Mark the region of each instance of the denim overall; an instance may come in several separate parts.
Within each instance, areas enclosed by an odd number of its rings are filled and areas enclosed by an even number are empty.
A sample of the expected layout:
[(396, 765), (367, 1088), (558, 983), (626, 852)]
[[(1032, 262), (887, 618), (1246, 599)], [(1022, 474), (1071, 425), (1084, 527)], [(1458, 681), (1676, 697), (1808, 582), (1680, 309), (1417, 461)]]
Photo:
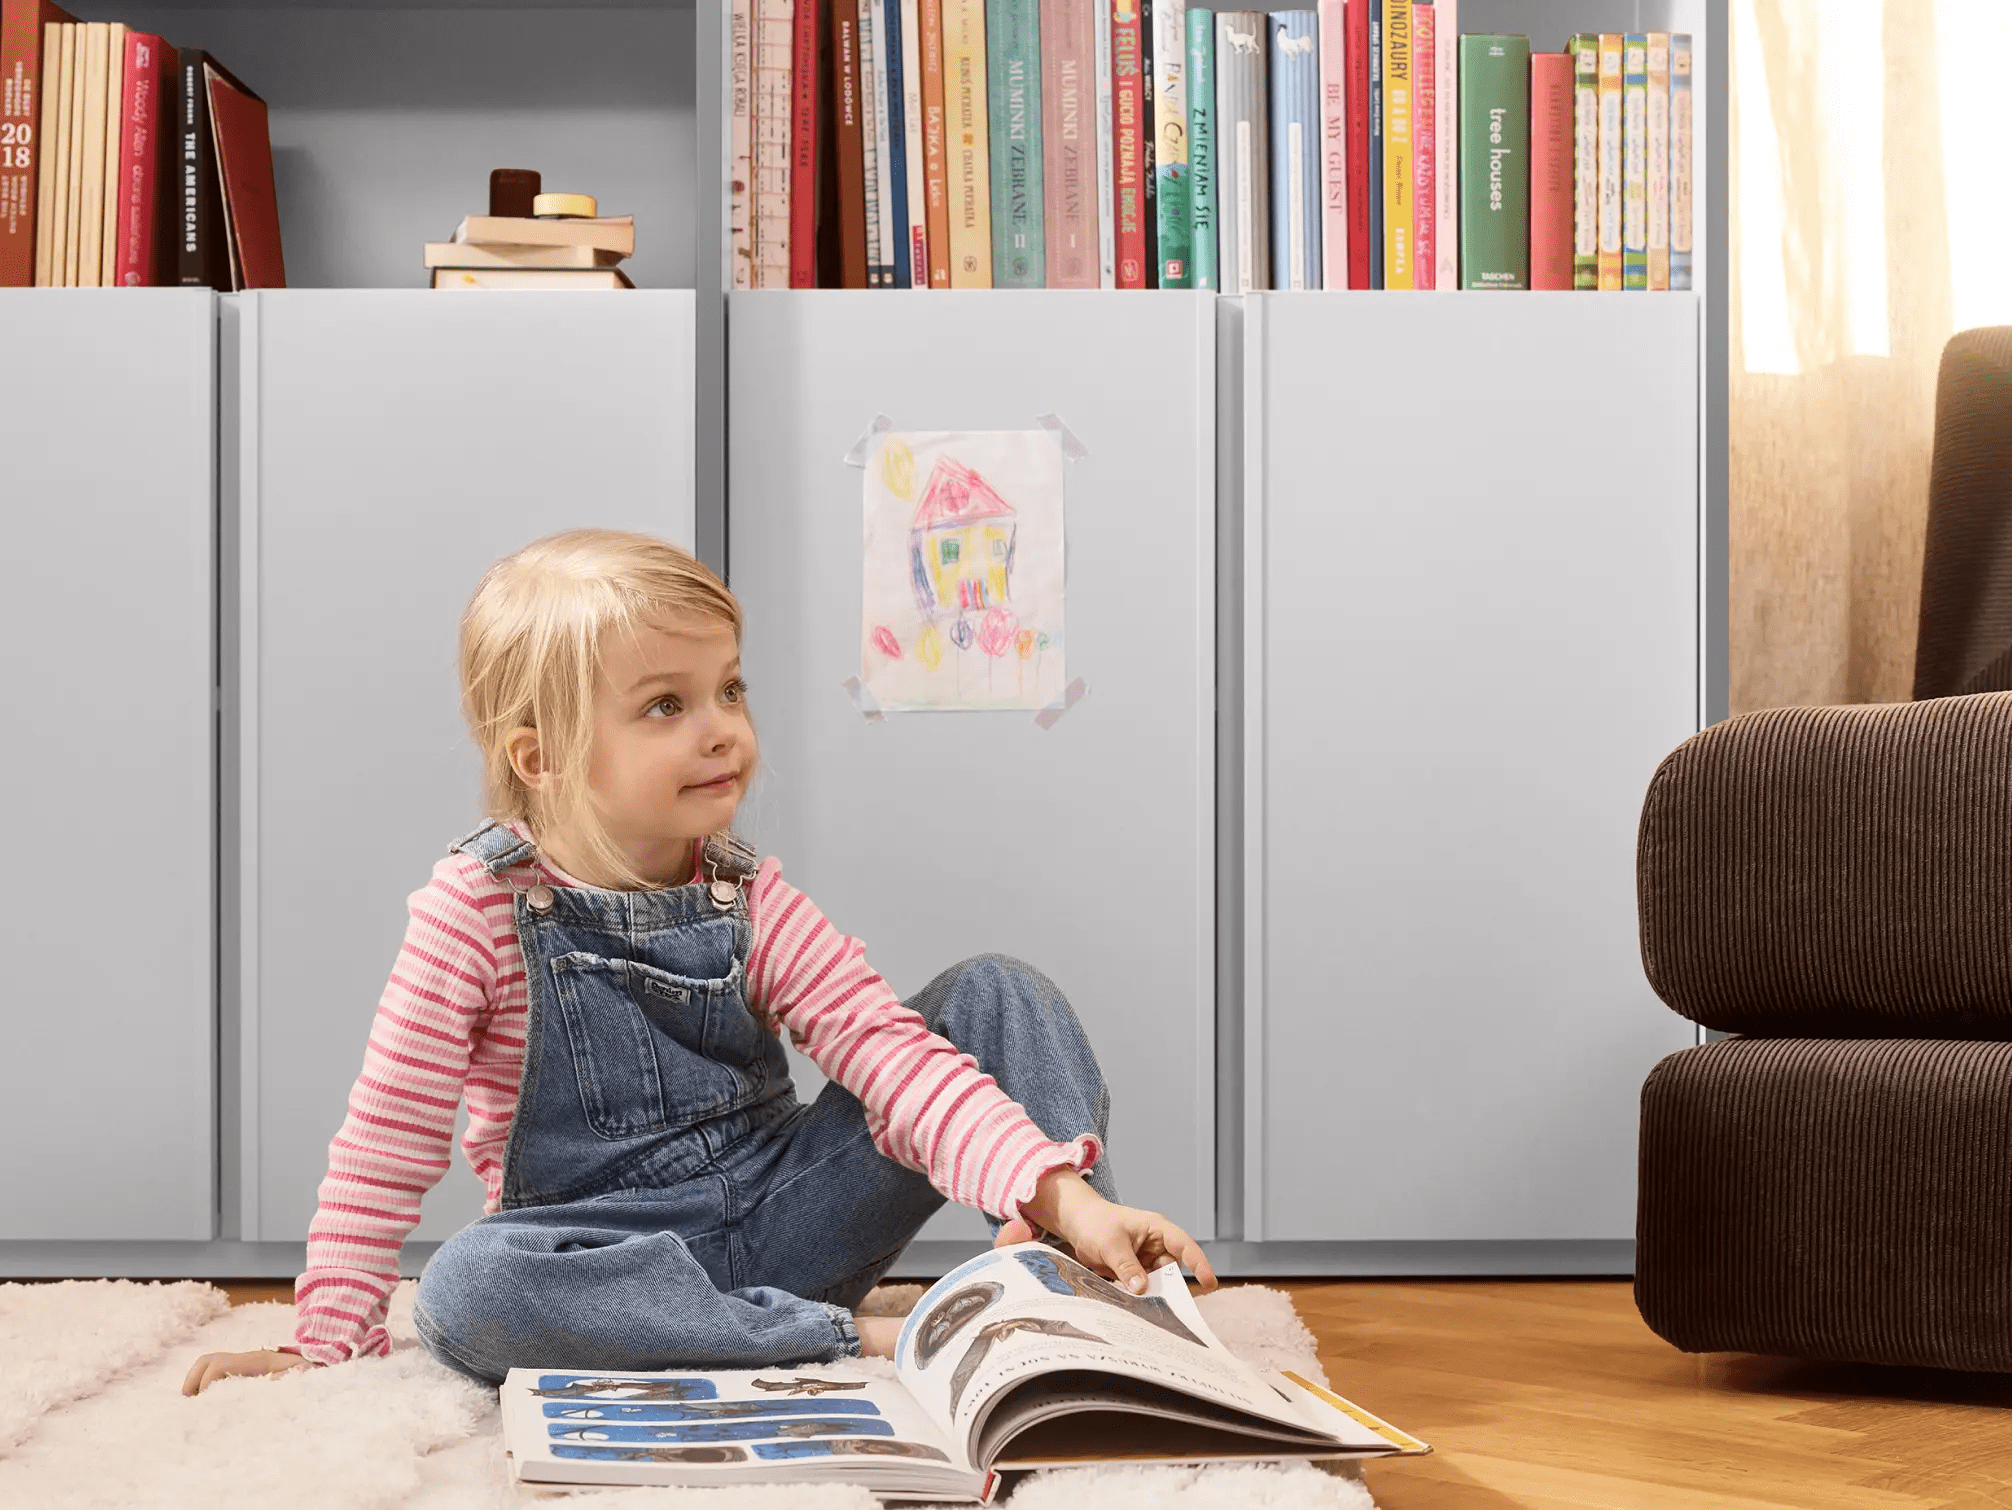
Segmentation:
[[(851, 1312), (944, 1199), (925, 1178), (878, 1153), (858, 1099), (834, 1082), (809, 1107), (797, 1102), (781, 1043), (748, 1009), (746, 973), (752, 934), (746, 897), (754, 856), (709, 840), (703, 882), (642, 892), (524, 884), (507, 873), (535, 857), (532, 845), (492, 819), (455, 845), (513, 888), (529, 1007), (519, 1099), (506, 1147), (499, 1208), (447, 1240), (423, 1270), (413, 1318), (434, 1357), (474, 1379), (497, 1384), (511, 1366), (630, 1371), (684, 1366), (755, 1368), (858, 1354)], [(1076, 1015), (1050, 980), (1019, 962), (989, 954), (948, 969), (906, 1003), (996, 1080), (1056, 1142), (1106, 1130), (1109, 1096)], [(1115, 1200), (1106, 1159), (1100, 1158), (1088, 1181)]]

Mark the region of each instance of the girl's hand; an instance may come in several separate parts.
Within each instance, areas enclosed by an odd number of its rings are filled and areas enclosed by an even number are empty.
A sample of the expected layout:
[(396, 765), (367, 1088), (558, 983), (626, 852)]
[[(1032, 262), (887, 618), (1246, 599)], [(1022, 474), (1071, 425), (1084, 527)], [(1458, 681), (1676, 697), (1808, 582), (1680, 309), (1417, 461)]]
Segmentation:
[(1081, 1262), (1098, 1274), (1115, 1279), (1135, 1294), (1146, 1288), (1146, 1270), (1176, 1260), (1191, 1269), (1205, 1292), (1216, 1288), (1216, 1277), (1197, 1241), (1161, 1214), (1107, 1202), (1072, 1169), (1058, 1168), (1041, 1177), (1033, 1197), (1023, 1207), (1023, 1218), (1006, 1222), (995, 1241), (998, 1246), (1032, 1239), (1031, 1221), (1068, 1242)]
[(194, 1363), (183, 1381), (181, 1392), (186, 1396), (197, 1395), (210, 1384), (225, 1377), (275, 1374), (294, 1368), (314, 1366), (301, 1355), (273, 1350), (262, 1350), (242, 1353), (212, 1353), (201, 1355)]

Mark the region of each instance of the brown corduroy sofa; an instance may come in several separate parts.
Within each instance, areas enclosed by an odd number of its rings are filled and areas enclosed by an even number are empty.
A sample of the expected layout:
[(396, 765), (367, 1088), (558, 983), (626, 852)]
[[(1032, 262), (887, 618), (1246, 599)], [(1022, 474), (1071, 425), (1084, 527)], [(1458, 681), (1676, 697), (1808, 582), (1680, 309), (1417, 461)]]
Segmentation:
[(1643, 1087), (1635, 1297), (1646, 1322), (1685, 1351), (1734, 1350), (1826, 1360), (2012, 1372), (2012, 692), (1898, 704), (1773, 710), (1739, 716), (1694, 736), (1663, 762), (1647, 796), (1639, 835), (1638, 880), (1642, 954), (1650, 983), (1669, 1006), (1705, 1027), (1739, 1035), (1671, 1055)]

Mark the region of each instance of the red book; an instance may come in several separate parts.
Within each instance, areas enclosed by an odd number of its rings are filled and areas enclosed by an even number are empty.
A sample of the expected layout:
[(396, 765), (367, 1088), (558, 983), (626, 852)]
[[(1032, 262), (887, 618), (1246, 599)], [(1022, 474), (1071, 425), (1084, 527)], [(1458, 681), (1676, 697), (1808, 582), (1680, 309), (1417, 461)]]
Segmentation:
[(115, 286), (152, 286), (163, 282), (156, 259), (159, 200), (164, 147), (171, 134), (170, 113), (164, 92), (172, 90), (176, 72), (172, 51), (158, 35), (130, 31), (126, 34), (118, 170), (118, 220), (116, 234)]
[(1532, 53), (1530, 87), (1529, 287), (1534, 290), (1573, 288), (1574, 249), (1574, 60), (1570, 53)]
[(826, 0), (831, 14), (831, 55), (834, 138), (833, 163), (838, 211), (839, 287), (862, 288), (868, 287), (864, 164), (861, 109), (861, 71), (858, 50), (858, 7), (850, 0)]
[(1113, 207), (1115, 234), (1115, 287), (1122, 289), (1148, 288), (1146, 263), (1144, 165), (1144, 91), (1141, 22), (1138, 0), (1112, 0)]
[(952, 284), (949, 257), (948, 156), (944, 76), (942, 60), (942, 0), (918, 0), (919, 40), (922, 92), (926, 209), (925, 219), (928, 287), (947, 288)]
[(789, 287), (810, 288), (816, 287), (817, 119), (818, 6), (808, 0), (799, 0), (792, 11), (790, 187)]
[(1418, 0), (1412, 12), (1412, 123), (1414, 167), (1413, 290), (1429, 290), (1435, 287), (1437, 251), (1436, 210), (1438, 196), (1436, 128), (1436, 69), (1435, 62), (1436, 12), (1429, 0)]
[(1369, 0), (1345, 0), (1348, 132), (1347, 151), (1348, 235), (1348, 288), (1367, 290), (1370, 286), (1370, 244), (1371, 228), (1370, 195), (1369, 44)]
[(43, 100), (44, 26), (74, 20), (68, 13), (43, 0), (8, 0), (0, 6), (0, 287), (29, 287), (35, 282), (39, 169), (47, 144), (42, 130)]
[(264, 100), (235, 86), (212, 67), (205, 68), (223, 199), (227, 238), (234, 270), (234, 286), (241, 289), (285, 288), (285, 278), (266, 107)]

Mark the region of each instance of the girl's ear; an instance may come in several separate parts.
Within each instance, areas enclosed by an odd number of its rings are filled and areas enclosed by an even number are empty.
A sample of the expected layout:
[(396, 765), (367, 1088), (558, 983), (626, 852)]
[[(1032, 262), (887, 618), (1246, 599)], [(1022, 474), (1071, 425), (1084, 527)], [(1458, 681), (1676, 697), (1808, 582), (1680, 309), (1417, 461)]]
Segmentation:
[(520, 781), (530, 790), (539, 790), (545, 774), (538, 734), (535, 728), (524, 726), (513, 731), (505, 738), (504, 747), (512, 768)]

